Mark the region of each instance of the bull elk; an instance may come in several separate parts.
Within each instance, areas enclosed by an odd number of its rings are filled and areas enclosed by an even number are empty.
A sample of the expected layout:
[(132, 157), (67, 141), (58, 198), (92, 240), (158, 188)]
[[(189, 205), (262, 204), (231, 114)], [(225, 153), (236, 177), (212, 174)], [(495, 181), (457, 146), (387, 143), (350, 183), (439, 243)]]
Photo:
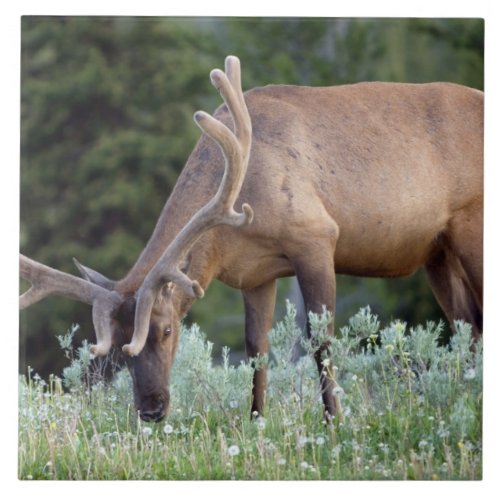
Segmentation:
[[(460, 318), (472, 324), (475, 338), (482, 334), (483, 128), (483, 92), (450, 83), (411, 84), (369, 83), (320, 88), (273, 85), (242, 92), (239, 59), (227, 57), (225, 71), (213, 70), (210, 78), (226, 102), (212, 116), (198, 111), (193, 117), (204, 133), (189, 158), (159, 218), (151, 238), (127, 276), (116, 283), (77, 262), (84, 279), (60, 272), (20, 255), (21, 276), (33, 285), (20, 299), (21, 309), (53, 293), (92, 304), (97, 343), (92, 349), (96, 355), (105, 355), (113, 344), (122, 348), (132, 375), (136, 407), (142, 419), (156, 422), (164, 417), (169, 407), (169, 376), (178, 342), (180, 321), (214, 278), (242, 291), (245, 308), (245, 339), (247, 354), (252, 357), (268, 352), (267, 334), (272, 325), (277, 278), (296, 275), (308, 311), (335, 310), (335, 273), (377, 277), (404, 276), (424, 265), (434, 294), (450, 322)], [(325, 412), (335, 415), (334, 381), (322, 370), (323, 345), (316, 354)], [(267, 381), (265, 366), (254, 372), (251, 412), (262, 413)]]

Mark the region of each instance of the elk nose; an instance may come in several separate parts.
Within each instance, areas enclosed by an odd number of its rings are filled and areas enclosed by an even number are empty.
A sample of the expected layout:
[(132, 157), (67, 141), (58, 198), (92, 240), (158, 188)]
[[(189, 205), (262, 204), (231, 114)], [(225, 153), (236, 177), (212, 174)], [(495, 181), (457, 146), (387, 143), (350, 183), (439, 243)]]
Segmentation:
[(142, 420), (149, 422), (154, 421), (152, 422), (157, 422), (164, 418), (165, 415), (163, 402), (159, 401), (157, 407), (152, 409), (144, 410), (140, 410), (140, 416)]

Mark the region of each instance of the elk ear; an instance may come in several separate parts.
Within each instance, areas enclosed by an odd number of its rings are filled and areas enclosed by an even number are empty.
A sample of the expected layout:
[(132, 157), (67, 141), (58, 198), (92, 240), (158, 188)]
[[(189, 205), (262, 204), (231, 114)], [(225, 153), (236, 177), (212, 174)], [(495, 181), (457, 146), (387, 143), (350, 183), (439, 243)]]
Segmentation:
[(109, 279), (103, 275), (98, 272), (91, 269), (85, 266), (78, 262), (76, 258), (72, 258), (75, 264), (83, 278), (90, 282), (108, 290), (114, 290), (115, 281)]
[[(161, 287), (160, 291), (157, 296), (157, 301), (162, 301), (170, 298), (175, 287), (175, 283), (171, 282), (167, 282)], [(184, 259), (181, 263), (179, 267), (182, 273), (186, 273), (189, 268), (191, 261), (191, 254), (189, 253)]]

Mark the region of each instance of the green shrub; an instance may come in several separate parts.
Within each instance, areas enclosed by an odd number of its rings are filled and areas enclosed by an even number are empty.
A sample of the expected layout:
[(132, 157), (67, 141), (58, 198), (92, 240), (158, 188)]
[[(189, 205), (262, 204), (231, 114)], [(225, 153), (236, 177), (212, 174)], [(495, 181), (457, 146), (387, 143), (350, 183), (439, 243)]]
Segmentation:
[[(265, 416), (250, 420), (251, 382), (255, 362), (245, 361), (234, 367), (229, 361), (229, 350), (224, 348), (221, 362), (214, 363), (211, 345), (196, 325), (184, 327), (171, 381), (171, 409), (168, 418), (160, 424), (146, 424), (138, 419), (133, 408), (130, 375), (124, 370), (118, 371), (110, 384), (94, 373), (87, 346), (75, 349), (72, 344), (74, 327), (59, 341), (70, 362), (61, 379), (52, 375), (47, 383), (31, 372), (19, 382), (19, 478), (24, 479), (420, 479), (481, 479), (482, 343), (471, 350), (471, 328), (463, 323), (456, 323), (456, 334), (449, 346), (439, 346), (437, 340), (444, 325), (431, 323), (413, 328), (398, 320), (383, 327), (367, 307), (356, 314), (331, 342), (324, 365), (335, 373), (343, 413), (329, 422), (324, 421), (316, 366), (311, 355), (314, 346), (323, 343), (327, 327), (332, 320), (331, 314), (311, 315), (313, 338), (305, 341), (295, 323), (295, 309), (288, 303), (286, 315), (270, 333), (272, 349), (269, 356), (256, 362), (269, 362), (269, 382)], [(300, 343), (307, 354), (294, 362), (296, 345)]]

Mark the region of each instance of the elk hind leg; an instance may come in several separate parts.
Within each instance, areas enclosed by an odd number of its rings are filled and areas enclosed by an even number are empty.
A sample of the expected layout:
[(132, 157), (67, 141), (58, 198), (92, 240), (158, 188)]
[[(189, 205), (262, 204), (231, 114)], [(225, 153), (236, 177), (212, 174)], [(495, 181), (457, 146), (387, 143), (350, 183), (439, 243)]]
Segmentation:
[(471, 303), (470, 307), (474, 309), (473, 321), (469, 321), (473, 326), (475, 339), (480, 337), (482, 333), (483, 311), (483, 208), (482, 203), (478, 203), (462, 211), (454, 217), (450, 223), (449, 236), (451, 249), (455, 253), (461, 264), (466, 278), (466, 283), (472, 295), (473, 296), (469, 299)]
[(482, 329), (482, 309), (478, 303), (474, 292), (470, 284), (468, 277), (460, 260), (449, 248), (441, 248), (426, 266), (426, 270), (432, 290), (436, 298), (453, 329), (454, 320), (462, 320), (471, 324), (473, 329), (473, 335), (476, 339), (481, 335)]

